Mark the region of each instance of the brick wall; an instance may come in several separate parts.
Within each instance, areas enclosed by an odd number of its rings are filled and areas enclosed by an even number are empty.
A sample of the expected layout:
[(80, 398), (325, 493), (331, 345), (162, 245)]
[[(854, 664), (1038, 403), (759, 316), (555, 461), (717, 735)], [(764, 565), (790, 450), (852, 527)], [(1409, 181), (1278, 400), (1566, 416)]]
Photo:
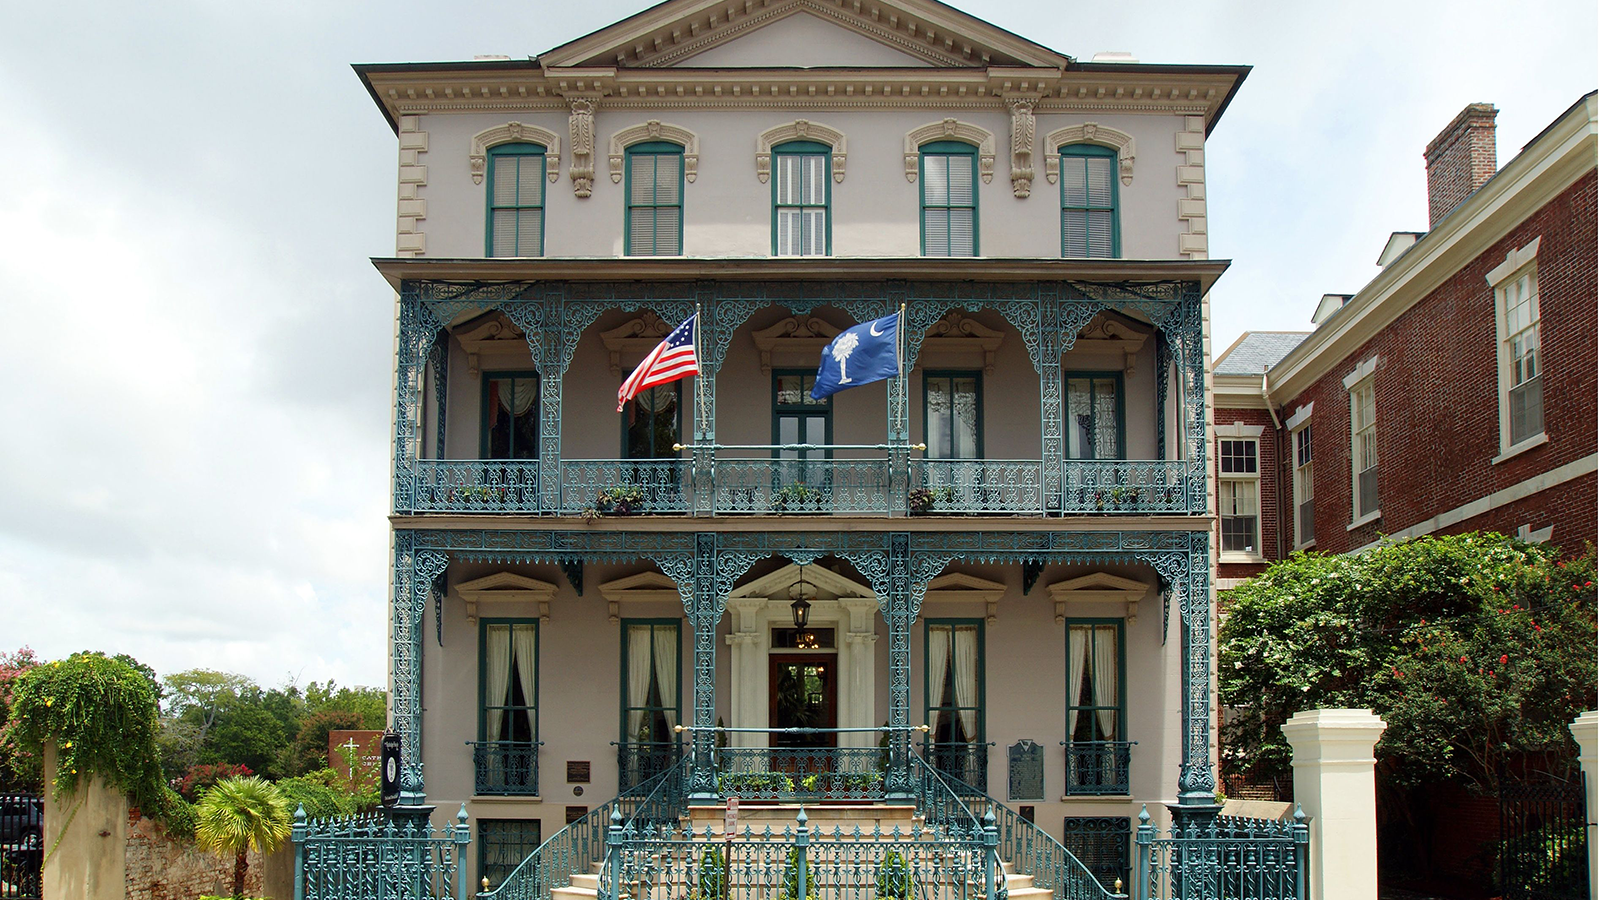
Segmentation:
[(1430, 229), (1493, 176), (1497, 168), (1495, 120), (1498, 112), (1491, 104), (1474, 103), (1467, 106), (1425, 149), (1430, 215)]
[[(1313, 401), (1316, 549), (1343, 553), (1596, 452), (1596, 174), (1592, 170), (1353, 353), (1324, 369), (1325, 375), (1281, 407), (1284, 416)], [(1499, 454), (1498, 383), (1493, 291), (1485, 274), (1536, 237), (1541, 238), (1538, 259), (1547, 443), (1495, 466), (1490, 461)], [(1591, 476), (1546, 490), (1531, 499), (1440, 531), (1487, 527), (1514, 532), (1518, 525), (1554, 526), (1552, 541), (1577, 552), (1596, 537), (1595, 479)], [(1341, 380), (1358, 365), (1374, 355), (1381, 519), (1350, 531), (1351, 493), (1349, 396)], [(1289, 509), (1288, 482), (1276, 478), (1284, 487), (1273, 505), (1281, 515)]]

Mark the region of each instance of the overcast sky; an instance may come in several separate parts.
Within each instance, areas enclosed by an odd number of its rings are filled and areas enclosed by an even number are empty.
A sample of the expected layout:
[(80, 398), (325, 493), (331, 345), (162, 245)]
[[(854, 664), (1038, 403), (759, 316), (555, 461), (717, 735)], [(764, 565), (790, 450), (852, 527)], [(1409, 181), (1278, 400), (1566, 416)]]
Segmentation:
[[(395, 139), (348, 64), (536, 54), (644, 8), (636, 2), (133, 3), (3, 0), (0, 16), (0, 490), (0, 651), (28, 644), (48, 659), (86, 648), (131, 653), (164, 674), (199, 665), (241, 672), (271, 685), (295, 679), (381, 685), (385, 677), (388, 424), (392, 295), (366, 259), (393, 254)], [(1213, 293), (1213, 346), (1224, 349), (1243, 329), (1305, 329), (1318, 296), (1362, 287), (1390, 231), (1427, 228), (1422, 148), (1469, 101), (1498, 105), (1501, 163), (1596, 83), (1596, 3), (1062, 3), (971, 1), (961, 8), (1073, 56), (1123, 49), (1150, 63), (1250, 64), (1255, 68), (1208, 143), (1211, 250), (1235, 263)]]

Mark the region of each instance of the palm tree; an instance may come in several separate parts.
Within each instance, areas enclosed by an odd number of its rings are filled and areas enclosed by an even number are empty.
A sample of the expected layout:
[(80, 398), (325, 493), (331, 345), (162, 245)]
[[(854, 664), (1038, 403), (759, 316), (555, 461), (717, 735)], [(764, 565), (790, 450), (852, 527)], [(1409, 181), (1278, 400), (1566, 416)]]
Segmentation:
[(235, 856), (232, 897), (242, 898), (247, 864), (247, 850), (254, 849), (264, 853), (271, 853), (290, 836), (292, 826), (289, 802), (274, 785), (257, 776), (229, 778), (218, 782), (205, 794), (196, 807), (196, 840), (200, 847), (226, 857), (230, 853)]

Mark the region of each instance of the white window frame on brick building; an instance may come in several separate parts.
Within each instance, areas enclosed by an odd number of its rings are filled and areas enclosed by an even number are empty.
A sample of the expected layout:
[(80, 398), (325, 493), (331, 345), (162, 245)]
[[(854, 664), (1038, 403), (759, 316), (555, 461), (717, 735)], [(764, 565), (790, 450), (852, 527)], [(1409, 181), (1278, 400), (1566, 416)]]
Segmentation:
[[(1216, 427), (1218, 470), (1219, 562), (1261, 562), (1265, 559), (1262, 549), (1261, 459), (1260, 448), (1264, 426), (1235, 423)], [(1253, 519), (1247, 545), (1244, 549), (1229, 549), (1229, 520)]]
[[(1505, 261), (1487, 273), (1486, 278), (1493, 290), (1497, 342), (1498, 398), (1500, 451), (1493, 461), (1497, 463), (1547, 442), (1543, 413), (1542, 376), (1544, 371), (1541, 337), (1537, 259), (1540, 237), (1525, 246), (1508, 252)], [(1519, 430), (1519, 418), (1528, 423)]]
[(1313, 479), (1313, 431), (1310, 419), (1314, 404), (1300, 406), (1284, 423), (1290, 435), (1290, 443), (1293, 497), (1294, 549), (1303, 549), (1315, 545), (1315, 529)]
[[(1342, 381), (1349, 394), (1351, 430), (1351, 517), (1350, 530), (1381, 518), (1381, 499), (1379, 495), (1375, 384), (1374, 373), (1378, 358), (1374, 357), (1361, 364)], [(1370, 481), (1370, 503), (1363, 503), (1362, 482), (1364, 477)]]

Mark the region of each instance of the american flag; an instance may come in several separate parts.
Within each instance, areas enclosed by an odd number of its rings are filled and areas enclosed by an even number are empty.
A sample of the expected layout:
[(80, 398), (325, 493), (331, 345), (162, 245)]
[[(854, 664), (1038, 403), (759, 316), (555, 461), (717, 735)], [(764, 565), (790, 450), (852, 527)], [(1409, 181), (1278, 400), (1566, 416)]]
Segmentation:
[(695, 348), (696, 315), (691, 315), (654, 348), (624, 382), (618, 392), (618, 413), (623, 410), (626, 403), (642, 390), (698, 374), (698, 363)]

